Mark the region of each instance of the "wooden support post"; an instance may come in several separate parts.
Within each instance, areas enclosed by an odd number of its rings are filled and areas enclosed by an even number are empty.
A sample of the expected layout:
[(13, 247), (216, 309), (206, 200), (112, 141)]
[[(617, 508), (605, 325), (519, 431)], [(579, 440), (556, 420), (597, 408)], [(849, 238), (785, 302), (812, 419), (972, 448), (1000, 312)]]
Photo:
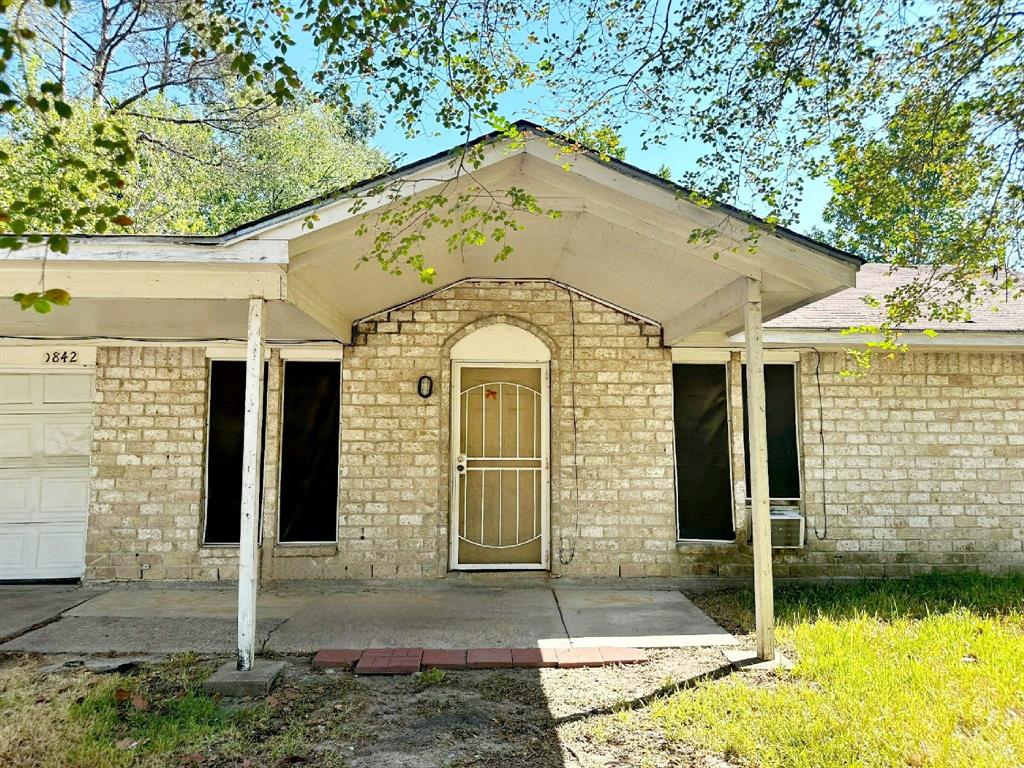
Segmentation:
[(263, 408), (264, 342), (265, 335), (263, 319), (264, 301), (263, 297), (253, 297), (249, 302), (247, 336), (246, 375), (243, 432), (243, 452), (238, 591), (238, 647), (237, 668), (241, 671), (251, 671), (254, 659), (256, 626), (257, 567), (260, 487), (260, 444)]
[(746, 348), (746, 376), (748, 411), (748, 429), (750, 457), (751, 519), (752, 530), (755, 602), (756, 644), (758, 658), (767, 661), (775, 658), (772, 558), (768, 468), (761, 285), (759, 280), (747, 278), (747, 296), (744, 313)]

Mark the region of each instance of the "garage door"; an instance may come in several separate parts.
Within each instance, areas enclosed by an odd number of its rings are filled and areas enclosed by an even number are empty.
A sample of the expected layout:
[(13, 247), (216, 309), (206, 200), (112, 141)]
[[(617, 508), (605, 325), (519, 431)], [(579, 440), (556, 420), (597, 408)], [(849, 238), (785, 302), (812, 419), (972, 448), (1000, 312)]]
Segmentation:
[(92, 400), (92, 376), (87, 373), (0, 373), (0, 580), (77, 578), (83, 575), (89, 487), (89, 459)]

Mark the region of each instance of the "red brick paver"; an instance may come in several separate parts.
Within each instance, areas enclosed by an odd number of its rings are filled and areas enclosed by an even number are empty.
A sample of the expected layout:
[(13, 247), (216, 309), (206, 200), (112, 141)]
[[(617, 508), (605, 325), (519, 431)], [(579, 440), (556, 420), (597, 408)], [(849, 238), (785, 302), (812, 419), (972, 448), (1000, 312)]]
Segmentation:
[(556, 649), (550, 648), (523, 648), (519, 649), (512, 649), (512, 663), (515, 668), (531, 668), (554, 667), (558, 666), (558, 658)]
[(363, 653), (363, 649), (322, 649), (316, 653), (313, 659), (313, 666), (321, 668), (350, 668), (356, 664)]
[(602, 666), (606, 663), (599, 648), (576, 648), (574, 649), (560, 649), (558, 652), (558, 666), (561, 668), (576, 668), (596, 666)]
[(454, 670), (465, 669), (467, 665), (467, 650), (462, 650), (424, 649), (421, 661), (423, 668), (432, 668)]
[(425, 668), (456, 670), (462, 669), (535, 668), (551, 667), (574, 668), (647, 662), (648, 658), (643, 650), (632, 648), (600, 647), (567, 649), (539, 648), (493, 648), (460, 650), (408, 648), (340, 649), (322, 649), (314, 656), (313, 665), (322, 668), (353, 668), (357, 674), (410, 674)]
[(633, 648), (607, 647), (600, 647), (599, 650), (603, 659), (606, 664), (633, 664), (646, 662), (648, 658), (644, 650)]
[(473, 669), (502, 668), (511, 668), (513, 665), (512, 650), (507, 648), (491, 648), (487, 649), (470, 649), (467, 653), (467, 667)]
[(355, 668), (357, 674), (379, 675), (394, 674), (409, 674), (419, 671), (423, 653), (423, 648), (399, 648), (397, 649), (367, 649), (360, 658)]

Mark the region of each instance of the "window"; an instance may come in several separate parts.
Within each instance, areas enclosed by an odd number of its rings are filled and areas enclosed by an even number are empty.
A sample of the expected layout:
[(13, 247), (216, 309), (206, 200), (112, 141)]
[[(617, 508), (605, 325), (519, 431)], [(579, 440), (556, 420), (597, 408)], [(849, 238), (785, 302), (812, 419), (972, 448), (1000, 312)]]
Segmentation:
[[(795, 366), (791, 364), (766, 364), (765, 371), (766, 411), (770, 499), (778, 501), (795, 501), (801, 498), (800, 485), (795, 378)], [(744, 364), (743, 370), (744, 447), (746, 472), (746, 495), (750, 498), (750, 459), (747, 412), (746, 368)]]
[(337, 537), (337, 517), (341, 365), (337, 362), (286, 361), (284, 370), (279, 517), (278, 541), (284, 543), (314, 543), (335, 542)]
[[(238, 545), (240, 537), (240, 522), (243, 446), (243, 431), (246, 364), (244, 360), (212, 360), (210, 364), (206, 469), (206, 506), (204, 543), (208, 545)], [(260, 507), (262, 510), (262, 474), (265, 431), (266, 395), (267, 377), (264, 370), (264, 416), (262, 420), (260, 474)]]
[(678, 533), (680, 539), (732, 540), (735, 536), (733, 524), (728, 414), (727, 370), (725, 364), (675, 364), (673, 368)]

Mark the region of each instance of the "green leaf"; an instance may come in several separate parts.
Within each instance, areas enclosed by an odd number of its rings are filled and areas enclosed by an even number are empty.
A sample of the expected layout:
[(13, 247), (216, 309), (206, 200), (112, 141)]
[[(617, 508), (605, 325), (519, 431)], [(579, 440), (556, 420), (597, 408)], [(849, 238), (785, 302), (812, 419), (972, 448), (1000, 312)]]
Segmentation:
[(54, 252), (67, 254), (69, 250), (69, 240), (66, 236), (57, 234), (49, 235), (48, 242), (49, 248)]
[(43, 298), (55, 304), (62, 306), (66, 306), (70, 304), (71, 296), (66, 290), (60, 289), (47, 289), (42, 295)]

